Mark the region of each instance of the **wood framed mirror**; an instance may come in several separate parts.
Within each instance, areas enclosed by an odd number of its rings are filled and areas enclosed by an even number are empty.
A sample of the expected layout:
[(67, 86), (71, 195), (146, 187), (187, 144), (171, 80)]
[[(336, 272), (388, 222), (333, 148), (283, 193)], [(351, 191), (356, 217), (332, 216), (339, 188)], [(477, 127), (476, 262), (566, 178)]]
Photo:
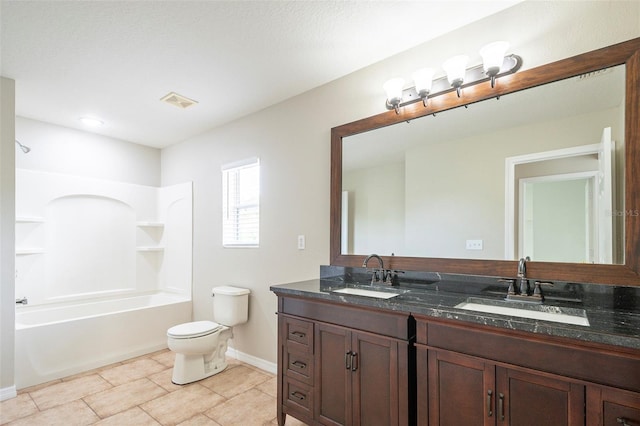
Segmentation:
[[(463, 89), (461, 98), (452, 92), (430, 99), (426, 107), (420, 102), (405, 106), (397, 113), (393, 110), (333, 128), (331, 132), (331, 180), (330, 265), (360, 267), (367, 253), (346, 249), (344, 237), (348, 231), (343, 219), (343, 167), (345, 138), (351, 138), (373, 130), (385, 130), (393, 126), (436, 114), (448, 114), (459, 107), (467, 106), (471, 109), (482, 105), (482, 101), (498, 98), (502, 99), (556, 82), (617, 67), (623, 70), (622, 111), (619, 128), (623, 139), (620, 162), (623, 170), (619, 192), (620, 203), (614, 215), (619, 222), (620, 246), (611, 263), (572, 263), (564, 261), (533, 260), (527, 264), (527, 276), (536, 279), (605, 284), (640, 286), (640, 38), (638, 38), (500, 78), (494, 89), (486, 82)], [(516, 277), (517, 259), (495, 256), (489, 259), (458, 256), (454, 253), (441, 255), (433, 250), (427, 254), (395, 252), (391, 246), (388, 253), (380, 252), (387, 268), (393, 269), (503, 277)], [(396, 202), (382, 191), (377, 208), (384, 209)], [(556, 97), (567, 96), (557, 92)], [(446, 237), (440, 237), (442, 242), (446, 242)]]

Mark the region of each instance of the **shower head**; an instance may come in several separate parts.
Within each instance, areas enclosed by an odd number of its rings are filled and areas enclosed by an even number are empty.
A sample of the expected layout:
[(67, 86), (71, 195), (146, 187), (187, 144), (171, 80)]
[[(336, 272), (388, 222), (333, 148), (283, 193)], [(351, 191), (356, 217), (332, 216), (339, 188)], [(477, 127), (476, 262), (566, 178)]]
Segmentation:
[(22, 144), (17, 140), (15, 140), (15, 142), (25, 154), (30, 152), (31, 148)]

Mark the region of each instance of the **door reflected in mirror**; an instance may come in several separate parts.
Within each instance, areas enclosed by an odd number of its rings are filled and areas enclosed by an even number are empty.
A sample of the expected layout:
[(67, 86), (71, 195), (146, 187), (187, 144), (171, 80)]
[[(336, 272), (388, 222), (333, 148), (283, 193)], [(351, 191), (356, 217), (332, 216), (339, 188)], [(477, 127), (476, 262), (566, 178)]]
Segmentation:
[[(362, 255), (373, 253), (401, 256), (470, 259), (512, 260), (529, 255), (535, 260), (583, 263), (624, 263), (624, 217), (612, 213), (624, 210), (624, 172), (625, 72), (623, 65), (584, 76), (574, 77), (452, 110), (342, 138), (342, 196), (341, 253)], [(530, 172), (535, 161), (513, 162), (514, 158), (534, 158), (542, 153), (580, 151), (581, 147), (600, 147), (597, 151), (579, 155), (592, 163), (585, 170), (572, 161), (552, 162), (553, 171)], [(554, 184), (545, 189), (534, 182), (555, 176), (572, 195), (539, 195), (560, 190)], [(608, 129), (611, 146), (603, 148), (603, 129)], [(565, 222), (582, 231), (569, 232)], [(534, 215), (528, 217), (521, 209), (522, 205)], [(540, 211), (552, 212), (543, 221)], [(576, 173), (587, 173), (578, 180)]]

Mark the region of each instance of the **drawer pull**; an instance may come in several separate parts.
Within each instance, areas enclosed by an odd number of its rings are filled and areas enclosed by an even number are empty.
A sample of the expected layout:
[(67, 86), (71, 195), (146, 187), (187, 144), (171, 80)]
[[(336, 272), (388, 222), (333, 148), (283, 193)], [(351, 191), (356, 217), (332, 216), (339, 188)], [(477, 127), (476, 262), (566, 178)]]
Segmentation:
[(487, 407), (488, 417), (492, 417), (493, 412), (492, 411), (492, 390), (488, 390), (487, 395), (486, 403)]
[(350, 371), (351, 367), (352, 351), (347, 351), (345, 355), (345, 368)]
[(500, 420), (504, 420), (504, 394), (500, 393), (499, 394), (499, 406)]
[(631, 426), (630, 423), (628, 423), (626, 418), (622, 417), (618, 417), (616, 420), (616, 421), (624, 426)]
[(296, 391), (290, 393), (290, 396), (300, 401), (304, 401), (306, 399), (306, 395), (300, 392)]
[(307, 365), (303, 362), (299, 361), (295, 360), (297, 361), (292, 362), (292, 366), (293, 366), (300, 369), (305, 369)]
[(302, 332), (298, 331), (294, 331), (290, 333), (290, 334), (298, 338), (305, 338), (306, 336), (306, 334)]

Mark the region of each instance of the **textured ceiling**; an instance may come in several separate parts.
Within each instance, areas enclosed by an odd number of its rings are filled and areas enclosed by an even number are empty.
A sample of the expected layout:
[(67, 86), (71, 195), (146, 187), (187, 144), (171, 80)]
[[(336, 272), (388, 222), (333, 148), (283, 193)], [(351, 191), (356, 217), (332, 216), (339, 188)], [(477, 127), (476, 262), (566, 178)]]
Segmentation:
[[(222, 124), (254, 112), (321, 85), (513, 5), (520, 1), (159, 1), (34, 1), (2, 0), (0, 8), (1, 74), (16, 81), (16, 115), (82, 130), (79, 116), (91, 115), (101, 118), (106, 124), (93, 132), (120, 139), (159, 148), (180, 142)], [(171, 91), (199, 102), (185, 110), (159, 101)]]

